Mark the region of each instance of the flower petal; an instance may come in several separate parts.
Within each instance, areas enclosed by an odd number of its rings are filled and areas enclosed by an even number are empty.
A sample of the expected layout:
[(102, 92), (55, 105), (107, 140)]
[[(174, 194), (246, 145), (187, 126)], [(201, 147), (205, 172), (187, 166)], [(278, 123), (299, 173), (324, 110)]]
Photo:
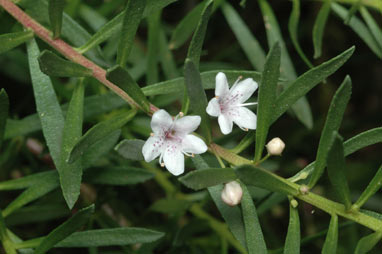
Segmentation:
[(228, 94), (229, 90), (228, 82), (226, 76), (223, 72), (219, 72), (216, 76), (216, 82), (215, 95), (221, 97), (219, 96), (223, 96), (227, 94)]
[(147, 140), (142, 148), (142, 153), (146, 162), (149, 162), (153, 160), (157, 157), (158, 157), (161, 152), (163, 151), (164, 147), (164, 139), (163, 137), (158, 135), (158, 136), (151, 137)]
[(173, 127), (175, 131), (177, 136), (179, 135), (182, 136), (192, 132), (196, 130), (200, 124), (201, 120), (201, 117), (199, 116), (183, 116), (185, 117), (178, 118), (174, 123), (174, 127)]
[(210, 100), (206, 109), (206, 112), (210, 115), (216, 117), (217, 117), (221, 114), (220, 105), (217, 98), (214, 98)]
[(233, 123), (231, 119), (227, 116), (223, 114), (221, 114), (218, 118), (218, 122), (222, 133), (226, 135), (232, 132)]
[(161, 109), (162, 110), (159, 110), (153, 114), (151, 122), (151, 127), (154, 133), (156, 133), (160, 134), (169, 129), (173, 122), (172, 118), (165, 110)]
[(245, 129), (245, 128), (250, 129), (256, 129), (257, 123), (257, 116), (250, 110), (244, 107), (236, 107), (235, 110), (235, 114), (233, 114), (232, 113), (231, 118), (240, 128)]
[(187, 153), (201, 154), (202, 153), (206, 152), (208, 148), (207, 147), (203, 140), (193, 135), (186, 135), (182, 141), (182, 150)]
[(237, 83), (231, 88), (230, 93), (230, 97), (236, 97), (235, 104), (239, 104), (243, 103), (249, 99), (256, 90), (257, 90), (258, 86), (257, 82), (252, 79), (252, 78), (248, 78), (244, 80)]
[(164, 151), (163, 160), (165, 166), (170, 173), (176, 176), (182, 174), (184, 171), (184, 156), (182, 152), (181, 151), (181, 144), (174, 142), (167, 142), (166, 150)]

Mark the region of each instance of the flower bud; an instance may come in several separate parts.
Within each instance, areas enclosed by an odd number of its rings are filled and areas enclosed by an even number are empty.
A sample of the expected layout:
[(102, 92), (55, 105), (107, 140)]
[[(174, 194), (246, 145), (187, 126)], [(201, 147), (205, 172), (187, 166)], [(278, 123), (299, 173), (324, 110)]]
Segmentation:
[(238, 205), (241, 201), (243, 193), (242, 189), (239, 183), (235, 181), (232, 181), (224, 185), (224, 187), (221, 196), (222, 200), (228, 205), (230, 206), (234, 206)]
[(268, 143), (266, 146), (268, 153), (268, 154), (273, 155), (281, 155), (285, 147), (285, 144), (280, 138), (276, 137), (278, 138), (274, 138), (270, 141)]

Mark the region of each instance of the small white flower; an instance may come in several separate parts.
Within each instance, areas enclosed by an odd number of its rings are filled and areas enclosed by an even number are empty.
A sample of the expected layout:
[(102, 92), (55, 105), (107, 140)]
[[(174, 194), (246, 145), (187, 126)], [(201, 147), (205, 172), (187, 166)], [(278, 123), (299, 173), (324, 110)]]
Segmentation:
[(207, 151), (207, 147), (203, 140), (198, 137), (189, 134), (197, 129), (200, 124), (201, 120), (200, 116), (183, 116), (183, 113), (179, 113), (174, 119), (164, 110), (159, 110), (153, 114), (151, 122), (151, 127), (154, 133), (152, 133), (150, 138), (146, 141), (142, 149), (143, 156), (146, 162), (150, 162), (160, 155), (159, 162), (163, 168), (164, 165), (168, 170), (168, 171), (174, 175), (181, 175), (184, 171), (184, 155), (193, 156), (193, 154), (200, 154)]
[(248, 100), (257, 89), (259, 85), (251, 78), (240, 81), (240, 77), (229, 90), (228, 82), (225, 73), (219, 72), (216, 76), (215, 98), (211, 99), (206, 110), (209, 115), (216, 117), (218, 117), (218, 123), (223, 134), (228, 134), (232, 132), (233, 122), (242, 129), (248, 131), (248, 129), (256, 129), (257, 117), (253, 112), (245, 107), (246, 106), (257, 104), (258, 103), (243, 103)]
[(268, 154), (273, 155), (281, 155), (285, 147), (285, 144), (280, 138), (276, 137), (277, 138), (273, 138), (271, 141), (270, 140), (266, 146), (268, 153)]
[(225, 184), (221, 195), (222, 200), (228, 205), (230, 206), (234, 206), (238, 205), (241, 201), (243, 195), (243, 191), (239, 183), (235, 181), (231, 181), (231, 182)]

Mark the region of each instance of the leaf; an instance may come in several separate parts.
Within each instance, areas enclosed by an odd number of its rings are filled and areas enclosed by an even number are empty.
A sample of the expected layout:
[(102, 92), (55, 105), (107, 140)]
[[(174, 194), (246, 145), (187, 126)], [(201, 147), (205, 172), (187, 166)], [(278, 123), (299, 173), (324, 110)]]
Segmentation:
[(26, 42), (32, 38), (34, 37), (34, 35), (33, 31), (26, 31), (13, 33), (3, 34), (0, 35), (0, 54), (8, 51)]
[(39, 55), (38, 59), (39, 65), (42, 72), (49, 76), (56, 77), (92, 77), (92, 70), (86, 68), (81, 65), (64, 59), (58, 56), (49, 50), (45, 50)]
[(159, 32), (159, 58), (164, 75), (167, 80), (179, 77), (179, 73), (176, 64), (174, 57), (171, 51), (170, 51), (165, 32), (164, 31), (162, 27)]
[(347, 181), (345, 172), (346, 168), (344, 154), (343, 144), (343, 140), (341, 136), (337, 132), (337, 131), (333, 131), (332, 134), (331, 141), (328, 146), (329, 147), (327, 157), (327, 167), (329, 179), (341, 201), (345, 206), (346, 210), (350, 209), (351, 205), (350, 190)]
[(334, 95), (331, 103), (329, 109), (325, 124), (322, 131), (318, 148), (316, 156), (316, 160), (314, 169), (308, 185), (311, 189), (315, 185), (323, 173), (326, 163), (329, 147), (332, 141), (333, 131), (338, 131), (347, 105), (351, 95), (352, 89), (351, 79), (348, 75), (343, 82)]
[(248, 146), (252, 144), (255, 140), (256, 135), (254, 131), (253, 133), (252, 131), (246, 134), (244, 138), (241, 139), (239, 144), (230, 150), (233, 153), (238, 154), (245, 150)]
[(2, 88), (0, 91), (0, 150), (1, 148), (1, 147), (5, 131), (7, 116), (8, 118), (9, 108), (9, 99), (5, 89)]
[(130, 140), (124, 139), (126, 140), (121, 141), (115, 148), (116, 151), (123, 157), (127, 159), (134, 160), (140, 160), (138, 161), (144, 160), (144, 158), (142, 152), (142, 148), (145, 142), (146, 141), (136, 139)]
[(185, 78), (184, 78), (188, 96), (189, 96), (191, 109), (195, 115), (199, 115), (201, 118), (201, 123), (200, 127), (202, 131), (203, 136), (206, 140), (208, 145), (211, 141), (211, 130), (209, 118), (208, 118), (206, 113), (207, 103), (207, 98), (204, 90), (202, 86), (202, 83), (200, 75), (195, 65), (192, 60), (186, 58), (184, 69), (184, 74)]
[(150, 104), (139, 86), (130, 75), (128, 71), (124, 68), (120, 66), (116, 66), (112, 68), (107, 70), (106, 78), (110, 81), (115, 84), (127, 93), (136, 102), (140, 105), (145, 112), (149, 112), (150, 108)]
[(117, 64), (123, 67), (126, 65), (127, 59), (129, 55), (132, 48), (135, 36), (141, 20), (146, 3), (146, 0), (129, 0), (126, 5), (124, 12), (122, 25), (122, 29), (120, 35), (120, 39), (117, 51)]
[(257, 118), (256, 139), (255, 156), (254, 160), (258, 162), (261, 158), (270, 125), (271, 123), (271, 118), (276, 106), (276, 96), (277, 84), (280, 73), (280, 60), (281, 52), (280, 47), (278, 43), (273, 45), (273, 46), (267, 56), (266, 62), (265, 63), (261, 81), (259, 87), (258, 97)]
[(325, 240), (322, 250), (322, 254), (335, 254), (337, 253), (338, 235), (338, 217), (336, 214), (332, 214), (330, 222), (329, 227)]
[(55, 165), (59, 165), (61, 148), (61, 141), (64, 123), (65, 121), (53, 87), (50, 78), (42, 73), (39, 67), (38, 60), (37, 60), (40, 53), (36, 41), (33, 39), (27, 43), (27, 49), (31, 76), (33, 89), (37, 110), (41, 123), (44, 137)]
[(381, 240), (382, 236), (382, 231), (378, 231), (371, 234), (360, 239), (358, 242), (354, 253), (357, 254), (365, 254), (372, 250), (375, 245)]
[(127, 112), (120, 113), (109, 119), (99, 123), (94, 126), (85, 133), (76, 144), (73, 148), (67, 160), (70, 163), (72, 163), (81, 157), (85, 152), (90, 147), (97, 142), (102, 139), (116, 130), (120, 128), (133, 118), (136, 113), (136, 110), (131, 110)]
[(83, 114), (84, 94), (84, 80), (80, 79), (76, 85), (70, 102), (66, 116), (62, 139), (60, 159), (60, 162), (57, 168), (59, 175), (62, 192), (69, 209), (72, 209), (79, 196), (82, 174), (82, 162), (79, 160), (69, 165), (66, 160), (68, 157), (73, 147), (78, 141), (82, 135)]
[(59, 37), (61, 32), (63, 13), (65, 5), (65, 1), (63, 0), (48, 0), (48, 3), (49, 17), (51, 29), (53, 32), (53, 38), (55, 39)]
[(322, 43), (325, 26), (330, 12), (331, 2), (331, 0), (325, 0), (318, 14), (313, 27), (313, 35), (312, 40), (313, 38), (314, 52), (314, 58), (318, 58), (321, 56), (322, 52)]
[(160, 25), (161, 10), (158, 10), (148, 17), (148, 41), (147, 60), (146, 67), (147, 71), (146, 76), (146, 84), (152, 84), (158, 82), (159, 79), (158, 60), (159, 42), (158, 44), (159, 39)]
[(154, 174), (146, 170), (141, 169), (132, 167), (110, 167), (108, 168), (95, 168), (85, 171), (84, 177), (84, 181), (95, 184), (116, 185), (129, 185), (141, 183), (151, 179), (154, 177)]
[(166, 198), (167, 199), (161, 199), (157, 201), (152, 205), (151, 204), (150, 210), (158, 212), (165, 214), (178, 214), (186, 211), (192, 204), (192, 202), (185, 200), (174, 199), (170, 199)]
[(243, 195), (241, 203), (243, 218), (244, 221), (246, 241), (249, 254), (256, 254), (267, 253), (267, 248), (264, 239), (260, 224), (257, 215), (256, 208), (250, 195), (245, 185), (241, 184), (243, 191)]
[(56, 228), (51, 232), (48, 235), (40, 244), (35, 250), (35, 254), (42, 254), (46, 252), (56, 245), (56, 244), (60, 242), (72, 234), (83, 226), (88, 221), (90, 217), (94, 212), (94, 205), (90, 206), (82, 209), (65, 222)]
[(264, 51), (261, 46), (257, 40), (253, 35), (248, 27), (241, 18), (239, 14), (235, 10), (229, 3), (224, 3), (221, 8), (225, 18), (239, 43), (253, 67), (257, 70), (262, 71), (264, 67), (266, 57)]
[(17, 254), (17, 252), (14, 247), (14, 245), (11, 239), (9, 238), (3, 216), (2, 217), (1, 209), (0, 212), (0, 241), (4, 250), (7, 254)]
[(202, 170), (195, 171), (189, 172), (189, 173), (177, 179), (181, 182), (186, 186), (194, 190), (200, 190), (205, 188), (214, 186), (220, 184), (229, 182), (234, 180), (237, 178), (235, 173), (232, 168), (211, 168)]
[(313, 68), (313, 64), (310, 61), (306, 56), (301, 47), (298, 38), (298, 27), (300, 16), (300, 0), (293, 0), (293, 5), (288, 24), (288, 28), (291, 39), (294, 46), (297, 52), (301, 58), (306, 64), (309, 68)]
[(289, 222), (287, 234), (284, 247), (284, 254), (299, 254), (300, 252), (300, 242), (301, 238), (300, 227), (300, 223), (298, 211), (297, 207), (293, 207), (292, 203), (290, 201), (289, 210), (290, 211), (289, 218)]
[(57, 173), (58, 172), (50, 170), (52, 171), (49, 171), (37, 173), (19, 178), (0, 182), (0, 190), (16, 190), (23, 189), (40, 184), (42, 180), (42, 179), (49, 178), (53, 175), (55, 176), (53, 177), (57, 177)]
[(366, 7), (362, 6), (360, 8), (360, 12), (370, 31), (372, 35), (373, 35), (381, 50), (382, 52), (382, 31), (380, 27), (369, 12)]
[(382, 186), (382, 166), (381, 166), (373, 178), (370, 182), (367, 187), (356, 202), (354, 203), (353, 207), (357, 209), (358, 209), (363, 206), (371, 196), (373, 196)]

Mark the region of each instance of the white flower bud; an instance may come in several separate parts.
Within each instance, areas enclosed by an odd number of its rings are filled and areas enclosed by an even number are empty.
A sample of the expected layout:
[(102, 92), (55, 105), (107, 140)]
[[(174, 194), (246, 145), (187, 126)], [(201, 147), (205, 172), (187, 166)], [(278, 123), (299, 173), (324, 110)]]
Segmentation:
[(238, 205), (241, 201), (243, 193), (242, 189), (239, 183), (235, 181), (232, 181), (224, 185), (224, 187), (221, 196), (222, 200), (228, 205), (230, 206), (234, 206)]
[(270, 141), (268, 143), (266, 146), (268, 153), (268, 154), (273, 155), (281, 155), (285, 147), (285, 144), (280, 138), (276, 137), (278, 138), (274, 138)]

